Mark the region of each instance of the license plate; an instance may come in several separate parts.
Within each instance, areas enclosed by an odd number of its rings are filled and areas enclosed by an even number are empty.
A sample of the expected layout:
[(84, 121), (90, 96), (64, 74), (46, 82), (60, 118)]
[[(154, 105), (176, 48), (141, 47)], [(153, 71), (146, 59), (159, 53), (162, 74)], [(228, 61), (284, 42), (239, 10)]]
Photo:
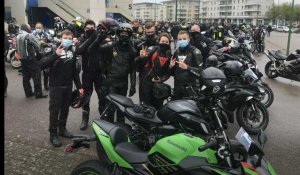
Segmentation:
[(236, 134), (235, 138), (245, 147), (247, 151), (249, 150), (250, 146), (253, 141), (252, 139), (246, 131), (241, 127), (237, 134)]

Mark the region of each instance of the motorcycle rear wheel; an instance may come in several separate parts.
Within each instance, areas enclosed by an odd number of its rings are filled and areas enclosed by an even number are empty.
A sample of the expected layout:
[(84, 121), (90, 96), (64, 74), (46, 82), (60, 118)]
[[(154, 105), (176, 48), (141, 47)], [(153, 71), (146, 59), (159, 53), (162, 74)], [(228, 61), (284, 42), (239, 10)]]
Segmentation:
[[(247, 101), (249, 102), (245, 103), (237, 108), (237, 121), (240, 127), (242, 127), (250, 134), (257, 134), (261, 131), (259, 130), (265, 130), (268, 125), (269, 121), (269, 116), (268, 112), (266, 108), (261, 102), (257, 101)], [(257, 107), (255, 108), (259, 111), (254, 111), (252, 110), (251, 103)], [(253, 126), (254, 124), (258, 126)], [(256, 114), (259, 113), (259, 116)], [(259, 120), (258, 122), (255, 120)]]
[(269, 61), (265, 66), (265, 73), (269, 78), (273, 79), (279, 76), (277, 72), (275, 71), (277, 70), (272, 71), (274, 70), (271, 70), (272, 66), (272, 61)]
[(109, 175), (108, 169), (106, 167), (101, 161), (97, 160), (89, 160), (84, 162), (83, 162), (76, 167), (75, 167), (71, 173), (71, 175)]

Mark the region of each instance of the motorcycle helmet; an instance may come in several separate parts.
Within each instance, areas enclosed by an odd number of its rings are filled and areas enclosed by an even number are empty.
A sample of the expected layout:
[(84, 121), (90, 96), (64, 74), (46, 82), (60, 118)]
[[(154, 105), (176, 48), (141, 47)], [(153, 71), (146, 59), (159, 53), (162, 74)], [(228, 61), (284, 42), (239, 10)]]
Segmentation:
[(206, 67), (216, 67), (218, 64), (218, 60), (217, 56), (213, 55), (211, 55), (207, 58), (206, 63)]
[(117, 21), (111, 18), (106, 18), (104, 19), (99, 21), (99, 23), (97, 27), (97, 31), (98, 31), (104, 34), (114, 35), (116, 33), (114, 33), (116, 29), (117, 29), (119, 25)]
[(218, 27), (217, 25), (217, 30), (219, 31), (223, 30), (223, 26), (219, 25)]
[(232, 41), (232, 39), (228, 37), (225, 37), (222, 42), (223, 47), (225, 47), (229, 45)]
[(171, 94), (171, 89), (170, 85), (163, 83), (154, 83), (153, 88), (153, 94), (155, 98), (159, 99), (163, 99), (163, 100), (168, 98)]
[(226, 77), (223, 71), (217, 68), (213, 67), (209, 67), (205, 69), (204, 69), (201, 75), (201, 80), (203, 87), (202, 85), (201, 91), (212, 96), (217, 95), (221, 93), (225, 90), (226, 81)]
[(133, 32), (133, 30), (130, 24), (128, 23), (121, 23), (118, 27), (116, 31), (117, 36), (120, 37), (120, 33), (123, 32), (127, 32), (129, 37), (131, 37), (131, 36)]
[(230, 61), (232, 60), (224, 62), (224, 69), (223, 69), (226, 76), (238, 76), (242, 74), (243, 72), (243, 66), (240, 62), (236, 61)]
[(56, 17), (55, 16), (54, 21), (57, 22), (61, 21), (60, 17)]
[(239, 32), (239, 28), (237, 27), (233, 29), (234, 34), (240, 33)]
[(89, 102), (89, 98), (85, 95), (81, 96), (79, 90), (74, 90), (72, 93), (72, 97), (70, 106), (73, 108), (79, 108), (85, 105)]

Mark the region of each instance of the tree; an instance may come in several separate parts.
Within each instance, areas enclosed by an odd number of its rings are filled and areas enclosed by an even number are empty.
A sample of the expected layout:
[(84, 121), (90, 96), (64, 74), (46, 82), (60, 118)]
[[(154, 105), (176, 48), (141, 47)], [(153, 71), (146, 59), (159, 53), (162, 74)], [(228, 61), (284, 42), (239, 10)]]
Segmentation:
[(300, 6), (295, 6), (294, 11), (294, 21), (299, 22), (300, 22)]
[(269, 19), (275, 20), (278, 19), (279, 14), (278, 9), (278, 5), (277, 7), (274, 3), (271, 8), (266, 12), (266, 17)]

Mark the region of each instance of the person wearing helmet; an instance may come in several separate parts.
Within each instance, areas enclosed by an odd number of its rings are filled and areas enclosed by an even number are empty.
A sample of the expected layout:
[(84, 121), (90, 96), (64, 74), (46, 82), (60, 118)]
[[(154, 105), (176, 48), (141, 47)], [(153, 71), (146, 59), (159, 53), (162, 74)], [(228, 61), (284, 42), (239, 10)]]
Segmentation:
[(162, 33), (159, 37), (159, 42), (158, 46), (153, 46), (148, 48), (146, 52), (142, 52), (142, 54), (136, 59), (136, 63), (139, 67), (143, 67), (139, 73), (140, 82), (139, 89), (139, 93), (140, 103), (144, 103), (152, 106), (159, 110), (163, 105), (164, 98), (159, 98), (155, 92), (155, 88), (160, 86), (153, 86), (158, 83), (160, 84), (166, 81), (170, 77), (169, 70), (169, 66), (172, 55), (170, 46), (171, 42), (170, 36), (166, 33)]
[(196, 48), (200, 50), (203, 57), (203, 59), (204, 65), (206, 59), (209, 55), (210, 49), (212, 46), (212, 44), (210, 40), (206, 37), (201, 34), (200, 30), (200, 26), (198, 24), (194, 24), (191, 28), (191, 45), (195, 46)]
[(176, 45), (177, 43), (177, 36), (180, 30), (180, 28), (179, 24), (175, 23), (171, 29), (171, 34), (173, 39), (174, 47), (175, 48), (178, 46)]
[(60, 19), (62, 18), (58, 17), (55, 17), (54, 20), (54, 24), (55, 36), (58, 36), (60, 32), (66, 29), (66, 27), (64, 21)]
[(83, 35), (85, 31), (84, 30), (83, 24), (80, 17), (76, 17), (75, 20), (71, 21), (74, 23), (72, 24), (68, 24), (70, 25), (66, 28), (69, 30), (74, 34), (74, 38), (78, 38), (82, 35)]
[[(75, 83), (76, 87), (80, 92), (83, 96), (83, 91), (78, 72), (76, 66), (76, 57), (75, 53), (72, 49), (72, 40), (73, 36), (72, 32), (66, 30), (62, 32), (62, 41), (60, 47), (56, 48), (55, 52), (52, 56), (47, 59), (41, 59), (40, 65), (42, 69), (50, 68), (49, 75), (49, 94), (50, 100), (49, 102), (50, 120), (49, 130), (50, 134), (50, 141), (54, 147), (60, 147), (62, 144), (57, 135), (68, 138), (72, 138), (72, 134), (67, 131), (66, 126), (68, 115), (72, 97), (73, 82)], [(57, 129), (59, 130), (57, 133)]]
[[(105, 74), (106, 79), (105, 80), (105, 87), (106, 85), (109, 93), (119, 94), (126, 97), (128, 88), (128, 75), (130, 75), (130, 82), (129, 97), (133, 96), (136, 91), (136, 75), (135, 62), (136, 52), (131, 43), (131, 40), (133, 32), (131, 25), (128, 23), (121, 23), (116, 30), (117, 41), (112, 41), (107, 43), (100, 46), (100, 50), (105, 53), (104, 59), (107, 61), (106, 67), (107, 67)], [(114, 108), (110, 108), (108, 113), (104, 119), (110, 122), (114, 122), (114, 114), (115, 110)], [(121, 111), (117, 110), (117, 122), (125, 122), (125, 118)]]
[[(84, 25), (84, 29), (85, 31), (84, 35), (78, 38), (78, 43), (76, 47), (76, 54), (81, 55), (82, 59), (82, 78), (83, 88), (87, 96), (91, 97), (93, 90), (94, 85), (98, 98), (99, 104), (98, 108), (100, 115), (101, 113), (100, 107), (101, 101), (100, 99), (101, 95), (101, 88), (103, 79), (101, 75), (101, 54), (99, 51), (99, 46), (102, 41), (98, 41), (100, 37), (101, 40), (105, 39), (101, 36), (97, 35), (95, 22), (92, 20), (87, 20)], [(82, 108), (82, 121), (80, 127), (81, 130), (85, 130), (88, 126), (90, 106), (88, 102)]]
[(184, 97), (188, 97), (191, 95), (189, 91), (190, 90), (186, 90), (187, 86), (192, 86), (196, 88), (200, 87), (199, 81), (199, 77), (202, 69), (203, 63), (203, 58), (200, 50), (190, 44), (190, 40), (189, 33), (185, 31), (181, 31), (178, 35), (178, 39), (179, 49), (175, 51), (174, 55), (174, 59), (171, 60), (170, 66), (172, 69), (172, 74), (174, 77), (174, 100), (181, 99)]

